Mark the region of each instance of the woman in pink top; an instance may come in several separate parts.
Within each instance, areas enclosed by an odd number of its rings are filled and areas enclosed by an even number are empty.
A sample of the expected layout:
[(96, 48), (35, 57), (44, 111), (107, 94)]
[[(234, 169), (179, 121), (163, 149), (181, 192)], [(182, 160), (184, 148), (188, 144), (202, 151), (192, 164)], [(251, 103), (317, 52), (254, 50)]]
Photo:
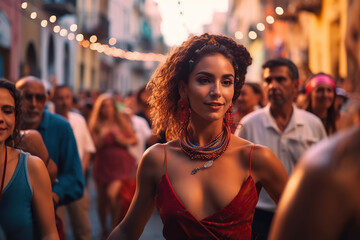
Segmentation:
[(152, 92), (149, 101), (154, 130), (158, 132), (165, 130), (168, 144), (155, 144), (146, 151), (138, 168), (136, 193), (129, 210), (121, 224), (114, 230), (109, 239), (138, 239), (154, 210), (158, 209), (164, 225), (163, 234), (166, 239), (250, 239), (252, 218), (260, 189), (263, 185), (277, 203), (287, 180), (287, 174), (279, 159), (265, 146), (257, 146), (247, 141), (232, 135), (230, 129), (232, 104), (237, 98), (244, 81), (247, 68), (251, 63), (251, 57), (245, 48), (227, 36), (204, 34), (191, 37), (180, 46), (172, 50), (166, 61), (156, 69), (148, 85)]

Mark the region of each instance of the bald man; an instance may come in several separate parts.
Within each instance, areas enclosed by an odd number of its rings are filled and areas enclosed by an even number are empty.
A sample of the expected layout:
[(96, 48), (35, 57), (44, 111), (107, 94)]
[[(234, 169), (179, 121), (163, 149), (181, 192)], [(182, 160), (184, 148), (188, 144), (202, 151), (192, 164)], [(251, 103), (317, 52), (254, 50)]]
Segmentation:
[(84, 186), (84, 178), (75, 139), (72, 129), (69, 123), (62, 117), (48, 112), (44, 110), (46, 99), (47, 98), (45, 88), (40, 79), (32, 76), (28, 76), (19, 80), (16, 84), (16, 88), (20, 90), (22, 97), (23, 129), (36, 129), (41, 134), (47, 149), (51, 158), (56, 164), (58, 168), (57, 180), (52, 186), (54, 205), (63, 205), (74, 201), (82, 197)]

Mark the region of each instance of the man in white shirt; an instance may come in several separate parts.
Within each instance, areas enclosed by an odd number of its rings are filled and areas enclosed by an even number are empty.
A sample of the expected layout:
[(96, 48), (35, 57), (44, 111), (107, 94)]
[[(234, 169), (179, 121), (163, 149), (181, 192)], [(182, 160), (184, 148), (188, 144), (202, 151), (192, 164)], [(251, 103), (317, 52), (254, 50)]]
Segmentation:
[[(79, 113), (70, 111), (72, 107), (73, 99), (71, 88), (65, 85), (55, 86), (53, 101), (55, 105), (55, 112), (68, 120), (73, 130), (77, 144), (79, 155), (82, 165), (84, 176), (90, 161), (91, 154), (95, 152), (96, 150), (85, 120)], [(89, 208), (90, 206), (88, 192), (84, 188), (84, 194), (81, 199), (66, 206), (67, 211), (69, 215), (75, 239), (82, 239), (87, 240), (91, 239), (91, 232), (89, 216)], [(63, 212), (62, 216), (64, 217), (64, 210), (59, 209), (59, 212)]]
[[(252, 142), (269, 147), (282, 162), (288, 174), (290, 174), (300, 157), (310, 146), (326, 137), (326, 132), (319, 118), (312, 114), (303, 110), (299, 109), (294, 105), (293, 100), (297, 94), (299, 74), (296, 66), (291, 60), (282, 58), (268, 60), (263, 66), (264, 89), (267, 94), (269, 104), (265, 107), (255, 111), (244, 117), (240, 122), (241, 126), (237, 128), (236, 135)], [(266, 191), (262, 190), (259, 195), (259, 200), (255, 212), (252, 228), (252, 238), (257, 240), (266, 239), (268, 234), (272, 219), (276, 206)]]

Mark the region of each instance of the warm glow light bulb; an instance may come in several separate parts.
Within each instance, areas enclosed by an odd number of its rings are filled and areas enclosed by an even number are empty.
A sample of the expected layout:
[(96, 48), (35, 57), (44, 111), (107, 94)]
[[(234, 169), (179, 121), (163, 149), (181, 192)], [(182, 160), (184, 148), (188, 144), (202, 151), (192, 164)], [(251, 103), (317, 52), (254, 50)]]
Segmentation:
[(115, 45), (116, 43), (116, 39), (113, 37), (109, 39), (109, 44), (111, 45)]
[(44, 27), (46, 27), (48, 24), (47, 20), (42, 20), (41, 22), (41, 26)]
[(70, 26), (70, 30), (73, 32), (75, 32), (77, 30), (78, 26), (75, 24), (73, 24)]
[(55, 33), (59, 33), (61, 28), (59, 27), (61, 26), (58, 25), (54, 26), (53, 30)]
[(56, 17), (57, 16), (54, 15), (50, 16), (49, 20), (52, 24), (53, 23), (56, 21)]
[(75, 34), (73, 33), (69, 33), (68, 35), (68, 39), (71, 40), (73, 40), (75, 38)]
[(81, 42), (84, 38), (83, 34), (77, 34), (76, 36), (76, 40), (80, 42), (80, 40)]
[(82, 46), (86, 48), (89, 47), (90, 43), (88, 40), (86, 40), (82, 42)]
[(96, 35), (92, 35), (89, 40), (90, 40), (91, 43), (95, 43), (97, 40), (97, 36)]
[(249, 38), (253, 40), (255, 40), (257, 37), (257, 33), (254, 31), (250, 31), (248, 34)]
[(30, 15), (31, 20), (32, 19), (36, 19), (37, 17), (37, 13), (36, 12), (32, 12)]
[(276, 7), (275, 12), (277, 13), (275, 14), (281, 15), (285, 12), (284, 11), (282, 7)]
[(265, 29), (265, 25), (262, 23), (258, 23), (257, 25), (257, 29), (260, 31), (264, 31)]
[(27, 2), (23, 2), (21, 5), (22, 10), (23, 9), (26, 9), (28, 7), (28, 3)]
[(64, 36), (63, 37), (67, 35), (68, 33), (67, 29), (61, 29), (60, 32), (60, 36)]
[(273, 17), (269, 15), (269, 16), (266, 17), (266, 22), (269, 24), (273, 24), (275, 21), (274, 17)]

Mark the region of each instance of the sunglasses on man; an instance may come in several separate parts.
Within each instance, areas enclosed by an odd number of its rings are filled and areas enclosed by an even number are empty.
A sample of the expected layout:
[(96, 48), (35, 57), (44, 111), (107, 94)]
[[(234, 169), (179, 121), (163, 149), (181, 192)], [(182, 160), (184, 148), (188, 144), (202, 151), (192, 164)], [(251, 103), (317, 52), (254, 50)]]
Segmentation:
[(23, 94), (23, 98), (27, 100), (28, 101), (32, 101), (34, 97), (37, 102), (41, 102), (41, 103), (45, 102), (46, 98), (46, 95), (44, 94), (39, 93), (35, 94), (29, 93), (30, 92), (26, 92)]

